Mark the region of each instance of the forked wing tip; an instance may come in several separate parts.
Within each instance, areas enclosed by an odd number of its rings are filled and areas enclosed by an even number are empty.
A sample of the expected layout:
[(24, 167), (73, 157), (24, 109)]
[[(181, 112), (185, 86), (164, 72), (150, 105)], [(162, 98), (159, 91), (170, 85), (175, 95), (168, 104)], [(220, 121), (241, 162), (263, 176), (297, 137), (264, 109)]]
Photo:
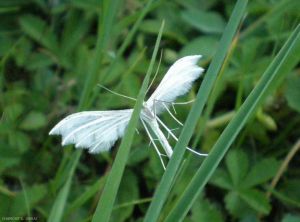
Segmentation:
[(191, 57), (196, 58), (197, 62), (198, 61), (204, 56), (202, 55), (198, 54), (200, 55), (191, 55)]
[(93, 154), (93, 155), (97, 154), (101, 152), (101, 150), (94, 150), (89, 148), (88, 151), (89, 154)]
[(200, 67), (199, 66), (200, 70), (200, 74), (201, 74), (206, 70), (204, 68)]
[(56, 129), (54, 128), (50, 130), (49, 135), (57, 135)]

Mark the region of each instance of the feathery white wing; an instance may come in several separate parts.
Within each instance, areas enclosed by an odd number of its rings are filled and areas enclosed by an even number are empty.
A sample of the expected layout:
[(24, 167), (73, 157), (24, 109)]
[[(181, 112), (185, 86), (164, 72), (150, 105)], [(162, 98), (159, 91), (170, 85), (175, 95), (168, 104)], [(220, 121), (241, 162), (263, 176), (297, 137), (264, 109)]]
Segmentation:
[(193, 82), (203, 73), (204, 69), (198, 66), (197, 67), (197, 63), (202, 56), (200, 55), (195, 55), (191, 56), (187, 56), (180, 59), (175, 62), (169, 69), (157, 88), (147, 101), (146, 106), (153, 111), (155, 105), (155, 113), (158, 114), (165, 110), (165, 105), (169, 105), (168, 103), (172, 102), (179, 96), (183, 95), (189, 91), (191, 87)]
[(133, 109), (126, 109), (128, 110), (104, 111), (88, 111), (76, 113), (68, 116), (62, 120), (50, 131), (49, 135), (62, 135), (62, 145), (75, 144), (76, 148), (88, 148), (90, 153), (96, 153), (109, 150), (114, 144), (118, 138), (122, 137), (130, 119)]

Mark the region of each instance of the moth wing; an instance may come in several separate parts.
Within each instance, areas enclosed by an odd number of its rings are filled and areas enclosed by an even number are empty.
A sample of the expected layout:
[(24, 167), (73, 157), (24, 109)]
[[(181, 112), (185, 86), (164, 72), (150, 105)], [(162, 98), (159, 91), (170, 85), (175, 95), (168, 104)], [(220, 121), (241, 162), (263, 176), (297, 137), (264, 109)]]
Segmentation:
[(59, 122), (49, 133), (51, 135), (62, 135), (62, 145), (75, 144), (75, 148), (84, 148), (88, 149), (90, 153), (97, 153), (109, 150), (113, 146), (117, 139), (123, 136), (124, 133), (130, 119), (132, 113), (132, 109), (126, 109), (128, 110), (105, 111), (88, 111), (76, 113), (68, 116)]
[(156, 89), (147, 101), (146, 103), (147, 107), (159, 114), (166, 109), (164, 105), (168, 106), (168, 103), (172, 102), (179, 96), (183, 95), (189, 91), (192, 86), (192, 84), (196, 79), (200, 77), (204, 70), (204, 69), (198, 66), (197, 63), (202, 56), (200, 55), (193, 55), (191, 56), (187, 56), (180, 59), (175, 62), (169, 69)]

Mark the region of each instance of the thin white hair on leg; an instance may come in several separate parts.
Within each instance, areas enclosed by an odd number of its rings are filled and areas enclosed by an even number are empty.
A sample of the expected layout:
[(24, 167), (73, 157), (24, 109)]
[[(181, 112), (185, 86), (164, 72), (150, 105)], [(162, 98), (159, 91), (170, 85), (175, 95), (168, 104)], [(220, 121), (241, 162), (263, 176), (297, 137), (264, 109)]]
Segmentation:
[[(178, 139), (166, 125), (156, 116), (156, 118), (158, 121), (166, 130), (173, 138), (174, 140), (178, 141)], [(206, 154), (200, 153), (194, 150), (189, 147), (187, 147), (185, 148), (192, 152), (200, 156), (208, 156), (208, 154)]]
[(154, 115), (157, 116), (156, 113), (156, 102), (158, 102), (162, 103), (162, 104), (170, 115), (179, 125), (183, 126), (183, 125), (171, 112), (165, 103), (170, 103), (172, 106), (174, 110), (174, 111), (176, 115), (176, 111), (174, 105), (173, 107), (173, 103), (168, 102), (164, 101), (162, 101), (154, 99), (154, 106), (153, 104), (154, 110)]
[[(180, 129), (178, 127), (176, 128), (170, 129), (170, 131), (174, 131)], [(170, 137), (170, 135), (168, 131), (167, 139), (171, 138)]]
[(169, 134), (170, 135), (172, 136), (174, 140), (178, 141), (178, 139), (166, 125), (156, 116), (156, 118), (158, 121), (165, 129)]
[(176, 116), (177, 114), (177, 113), (173, 102), (172, 101), (171, 105), (175, 114)]
[(162, 158), (161, 157), (162, 155), (159, 151), (149, 131), (144, 121), (142, 120), (141, 120), (144, 127), (150, 139), (150, 140), (154, 147), (158, 155), (164, 169), (165, 171), (166, 169), (166, 168)]
[(167, 111), (170, 115), (179, 125), (183, 126), (183, 122), (182, 124), (171, 112), (165, 104), (166, 103), (162, 103), (164, 107), (165, 107)]

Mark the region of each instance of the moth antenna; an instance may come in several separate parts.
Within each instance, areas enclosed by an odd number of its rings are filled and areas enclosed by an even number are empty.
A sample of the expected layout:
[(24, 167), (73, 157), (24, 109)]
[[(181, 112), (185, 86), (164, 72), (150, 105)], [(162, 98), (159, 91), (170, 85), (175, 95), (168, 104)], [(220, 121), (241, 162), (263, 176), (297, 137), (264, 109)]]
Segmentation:
[(142, 120), (141, 120), (144, 127), (150, 139), (150, 141), (153, 145), (158, 155), (164, 169), (165, 171), (166, 169), (166, 168), (162, 158), (161, 157), (162, 155), (159, 151), (149, 131), (144, 121)]
[(99, 87), (104, 89), (115, 95), (119, 96), (132, 100), (136, 101), (136, 99), (132, 97), (121, 94), (111, 90), (104, 86), (100, 84), (97, 84)]
[[(178, 141), (178, 139), (166, 125), (156, 116), (156, 118), (158, 121), (167, 131), (174, 139), (174, 140)], [(186, 147), (186, 149), (187, 149), (193, 153), (198, 155), (201, 156), (208, 156), (208, 154), (206, 154), (200, 153), (194, 150), (189, 147)]]
[(159, 62), (156, 72), (151, 82), (146, 91), (146, 95), (147, 94), (153, 84), (155, 79), (157, 76), (161, 62), (163, 53), (163, 50), (161, 50)]

